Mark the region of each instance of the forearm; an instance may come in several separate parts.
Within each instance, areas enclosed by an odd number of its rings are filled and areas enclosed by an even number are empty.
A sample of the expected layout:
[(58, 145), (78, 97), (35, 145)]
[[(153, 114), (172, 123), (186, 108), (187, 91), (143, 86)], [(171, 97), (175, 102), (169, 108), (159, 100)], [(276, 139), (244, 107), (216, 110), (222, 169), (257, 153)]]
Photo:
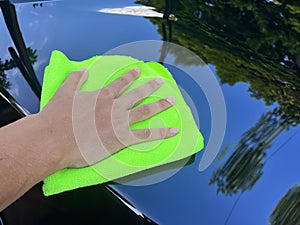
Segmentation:
[(49, 175), (64, 167), (63, 160), (63, 153), (58, 148), (57, 140), (55, 140), (53, 132), (46, 124), (41, 121), (38, 115), (31, 115), (16, 122), (0, 129), (0, 211), (1, 211), (10, 204), (22, 195), (34, 185)]

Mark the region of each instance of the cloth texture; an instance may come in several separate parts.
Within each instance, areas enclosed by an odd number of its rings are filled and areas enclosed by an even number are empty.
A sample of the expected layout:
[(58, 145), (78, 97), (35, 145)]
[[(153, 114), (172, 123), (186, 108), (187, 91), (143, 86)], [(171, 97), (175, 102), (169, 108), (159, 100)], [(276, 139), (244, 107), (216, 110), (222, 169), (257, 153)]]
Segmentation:
[(179, 128), (179, 132), (176, 136), (166, 139), (137, 144), (126, 148), (99, 162), (93, 165), (82, 168), (66, 168), (55, 173), (44, 179), (43, 190), (44, 195), (48, 196), (79, 188), (103, 183), (117, 179), (138, 172), (161, 165), (183, 159), (196, 153), (202, 149), (204, 145), (203, 137), (198, 129), (190, 109), (185, 102), (181, 93), (175, 81), (170, 73), (165, 67), (158, 63), (154, 62), (144, 62), (128, 56), (95, 56), (86, 60), (80, 61), (71, 61), (61, 52), (56, 50), (52, 52), (49, 64), (45, 69), (40, 106), (41, 110), (53, 96), (59, 87), (71, 72), (78, 70), (83, 67), (88, 68), (89, 76), (80, 91), (93, 91), (105, 86), (118, 77), (122, 75), (130, 69), (137, 67), (141, 69), (141, 73), (138, 79), (125, 91), (127, 92), (156, 77), (161, 77), (164, 81), (161, 87), (143, 101), (138, 105), (146, 104), (170, 96), (175, 96), (175, 102), (174, 106), (146, 120), (131, 125), (131, 129), (139, 129), (157, 127), (175, 127)]

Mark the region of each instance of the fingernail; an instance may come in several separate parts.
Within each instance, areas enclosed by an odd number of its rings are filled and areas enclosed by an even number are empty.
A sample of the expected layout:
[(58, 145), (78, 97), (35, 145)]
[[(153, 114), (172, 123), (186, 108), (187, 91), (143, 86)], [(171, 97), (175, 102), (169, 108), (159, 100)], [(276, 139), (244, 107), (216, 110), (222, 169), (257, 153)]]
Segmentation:
[(174, 104), (175, 100), (176, 99), (172, 96), (167, 97), (166, 99), (169, 103)]
[(78, 71), (85, 72), (88, 70), (86, 68), (82, 68)]
[(141, 69), (139, 68), (133, 68), (133, 69), (138, 75), (141, 71)]
[(162, 78), (156, 78), (155, 81), (156, 83), (160, 84), (164, 83), (163, 82)]
[(170, 128), (169, 131), (171, 134), (175, 134), (178, 133), (178, 128)]

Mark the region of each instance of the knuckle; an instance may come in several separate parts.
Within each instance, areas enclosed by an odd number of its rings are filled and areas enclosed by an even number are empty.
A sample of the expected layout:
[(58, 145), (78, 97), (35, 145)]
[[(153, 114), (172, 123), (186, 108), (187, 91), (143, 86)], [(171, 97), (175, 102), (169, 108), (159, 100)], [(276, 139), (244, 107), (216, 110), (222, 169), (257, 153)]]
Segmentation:
[(134, 134), (135, 140), (132, 142), (137, 143), (143, 142), (147, 141), (150, 141), (152, 138), (152, 133), (151, 129), (147, 128), (146, 129), (138, 130), (134, 131), (133, 136)]
[(142, 115), (146, 115), (145, 114), (147, 115), (151, 113), (151, 111), (149, 105), (144, 105), (138, 108), (138, 112)]
[(100, 95), (104, 97), (108, 97), (112, 95), (112, 91), (108, 88), (102, 88), (100, 91)]
[(80, 76), (81, 74), (81, 73), (77, 71), (74, 71), (69, 74), (69, 78), (76, 78)]
[(77, 71), (73, 71), (69, 74), (72, 75), (78, 75), (80, 73)]
[(159, 85), (155, 80), (152, 80), (148, 82), (148, 86), (152, 89), (156, 89)]
[(121, 77), (119, 77), (119, 83), (123, 85), (124, 85), (128, 84), (128, 80), (123, 76)]
[(138, 99), (142, 99), (143, 98), (143, 94), (141, 90), (140, 89), (136, 89), (133, 91), (133, 95)]
[(167, 130), (165, 129), (160, 129), (159, 133), (160, 135), (160, 137), (166, 137), (167, 135)]
[(166, 108), (170, 106), (171, 105), (167, 100), (163, 99), (161, 99), (158, 103), (161, 108)]
[(150, 129), (144, 129), (142, 133), (142, 138), (145, 139), (149, 138), (151, 136), (151, 132)]
[(134, 78), (137, 76), (137, 73), (132, 70), (131, 70), (127, 72), (127, 75), (129, 75), (129, 77), (133, 79)]

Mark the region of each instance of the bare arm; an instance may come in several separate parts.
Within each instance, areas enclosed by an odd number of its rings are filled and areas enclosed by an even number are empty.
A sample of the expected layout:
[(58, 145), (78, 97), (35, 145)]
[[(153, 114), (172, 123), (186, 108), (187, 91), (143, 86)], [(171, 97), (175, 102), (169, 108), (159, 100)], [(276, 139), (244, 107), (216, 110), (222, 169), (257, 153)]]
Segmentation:
[(33, 186), (44, 178), (58, 170), (64, 168), (63, 160), (62, 159), (64, 154), (57, 142), (53, 140), (53, 136), (47, 126), (41, 121), (37, 115), (31, 115), (5, 127), (0, 129), (0, 188), (0, 211), (18, 198)]
[[(106, 87), (94, 92), (83, 92), (77, 91), (88, 76), (85, 70), (72, 72), (67, 79), (47, 105), (40, 113), (26, 117), (0, 129), (0, 212), (21, 196), (33, 186), (51, 174), (66, 167), (82, 167), (98, 162), (127, 146), (142, 142), (171, 137), (177, 133), (177, 128), (160, 128), (136, 130), (131, 131), (129, 125), (135, 122), (146, 119), (172, 106), (174, 101), (172, 97), (142, 106), (133, 108), (136, 103), (147, 96), (160, 87), (162, 80), (158, 79), (150, 81), (140, 87), (133, 90), (124, 95), (121, 94), (139, 76), (139, 70), (131, 70)], [(89, 127), (93, 121), (97, 132), (97, 138), (93, 139), (94, 135)], [(78, 146), (78, 139), (87, 141), (82, 145)], [(74, 122), (79, 121), (74, 129)], [(73, 134), (76, 128), (77, 136)], [(93, 120), (86, 119), (92, 116)]]

